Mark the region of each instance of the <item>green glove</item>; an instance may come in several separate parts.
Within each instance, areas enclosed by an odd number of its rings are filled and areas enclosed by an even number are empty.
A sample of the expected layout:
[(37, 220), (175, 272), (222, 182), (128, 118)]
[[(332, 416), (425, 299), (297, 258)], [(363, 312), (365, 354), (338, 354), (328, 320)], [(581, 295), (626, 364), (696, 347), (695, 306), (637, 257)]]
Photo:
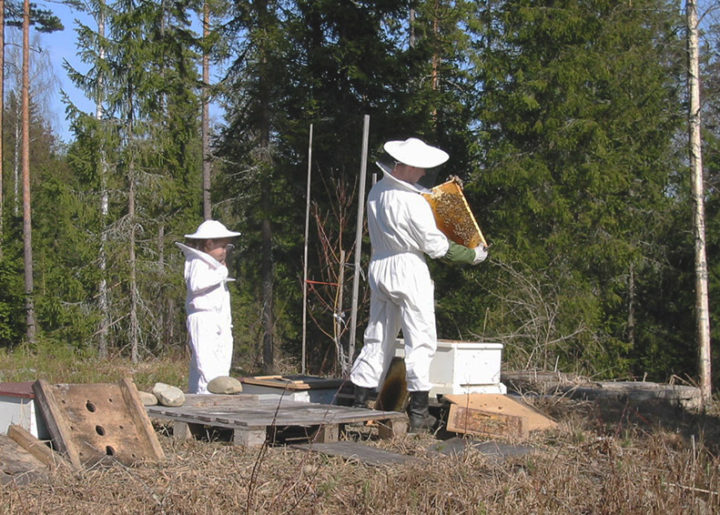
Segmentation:
[(452, 241), (451, 240), (448, 251), (442, 259), (454, 264), (464, 264), (473, 265), (476, 259), (476, 250), (458, 244)]

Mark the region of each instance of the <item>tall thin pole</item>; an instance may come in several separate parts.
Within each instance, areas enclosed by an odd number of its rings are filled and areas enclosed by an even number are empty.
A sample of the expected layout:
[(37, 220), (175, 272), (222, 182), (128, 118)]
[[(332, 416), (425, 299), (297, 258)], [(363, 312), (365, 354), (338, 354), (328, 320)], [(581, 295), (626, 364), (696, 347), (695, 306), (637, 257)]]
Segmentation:
[(355, 245), (355, 253), (353, 286), (351, 316), (351, 323), (348, 354), (349, 358), (349, 363), (351, 363), (354, 356), (356, 333), (360, 267), (362, 250), (362, 238), (364, 218), (365, 186), (367, 167), (367, 160), (370, 116), (364, 114), (363, 135), (358, 201), (358, 208), (356, 232)]
[(701, 139), (701, 117), (699, 71), (699, 46), (697, 5), (695, 0), (688, 0), (686, 4), (688, 39), (688, 57), (689, 63), (688, 84), (690, 96), (689, 119), (689, 153), (692, 178), (692, 194), (694, 202), (696, 308), (698, 363), (701, 397), (704, 405), (711, 400), (711, 352), (708, 289), (708, 271), (706, 253), (704, 202), (704, 194)]
[(307, 182), (306, 191), (306, 205), (305, 222), (304, 245), (304, 257), (303, 261), (304, 265), (303, 286), (303, 319), (302, 340), (301, 373), (305, 375), (306, 369), (306, 339), (307, 317), (307, 291), (308, 251), (309, 227), (309, 219), (311, 199), (311, 174), (312, 154), (313, 124), (310, 124), (308, 146)]
[(202, 67), (202, 88), (201, 93), (202, 99), (201, 126), (202, 134), (202, 163), (203, 185), (203, 215), (205, 220), (212, 219), (211, 190), (211, 167), (209, 145), (209, 55), (208, 43), (210, 32), (210, 19), (209, 2), (206, 0), (203, 6), (203, 44)]

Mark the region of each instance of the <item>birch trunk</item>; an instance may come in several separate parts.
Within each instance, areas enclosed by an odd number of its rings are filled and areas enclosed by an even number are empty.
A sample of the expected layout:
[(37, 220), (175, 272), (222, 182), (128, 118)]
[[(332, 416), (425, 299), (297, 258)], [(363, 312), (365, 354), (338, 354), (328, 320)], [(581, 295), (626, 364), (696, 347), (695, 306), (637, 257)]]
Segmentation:
[(696, 314), (698, 349), (698, 371), (702, 398), (704, 405), (711, 400), (711, 358), (708, 289), (708, 272), (706, 254), (703, 175), (701, 141), (701, 129), (699, 69), (699, 42), (697, 5), (695, 0), (687, 0), (686, 7), (688, 34), (688, 57), (689, 61), (688, 84), (690, 96), (689, 119), (689, 154), (692, 177), (692, 192), (694, 204), (695, 259), (696, 295)]
[[(101, 315), (101, 326), (99, 332), (99, 345), (98, 352), (100, 358), (106, 358), (108, 354), (108, 336), (110, 324), (109, 305), (107, 287), (107, 235), (106, 226), (109, 210), (109, 200), (107, 188), (107, 170), (105, 152), (101, 146), (99, 160), (100, 191), (101, 199), (101, 228), (99, 258), (100, 277), (99, 290), (99, 307)], [(102, 99), (102, 93), (104, 85), (103, 76), (98, 76), (98, 97), (96, 101), (96, 118), (99, 122), (104, 114)], [(98, 28), (99, 42), (105, 39), (105, 26), (104, 5), (101, 5), (98, 17)], [(105, 49), (101, 42), (98, 55), (102, 62), (105, 58)]]
[(202, 93), (202, 155), (203, 163), (202, 167), (203, 179), (203, 210), (204, 220), (212, 219), (211, 195), (210, 165), (209, 144), (209, 58), (207, 45), (209, 40), (209, 26), (210, 22), (209, 3), (205, 1), (203, 7), (203, 41), (202, 72), (203, 76)]

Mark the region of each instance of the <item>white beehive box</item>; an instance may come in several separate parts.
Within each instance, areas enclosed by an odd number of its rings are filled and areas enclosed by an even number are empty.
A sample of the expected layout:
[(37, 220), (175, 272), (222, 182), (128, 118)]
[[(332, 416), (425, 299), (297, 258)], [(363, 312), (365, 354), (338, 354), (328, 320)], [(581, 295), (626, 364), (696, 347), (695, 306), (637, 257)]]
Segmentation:
[[(498, 343), (465, 342), (449, 340), (438, 340), (437, 349), (430, 366), (430, 379), (433, 385), (430, 391), (431, 396), (442, 394), (482, 393), (494, 393), (505, 394), (507, 390), (504, 384), (500, 382), (503, 345)], [(395, 357), (405, 357), (404, 339), (397, 339), (395, 350)]]
[(28, 431), (37, 438), (41, 439), (49, 439), (49, 434), (42, 415), (37, 408), (34, 399), (34, 394), (32, 388), (32, 382), (21, 382), (17, 383), (0, 383), (0, 434), (7, 434), (9, 426), (13, 424), (19, 425)]

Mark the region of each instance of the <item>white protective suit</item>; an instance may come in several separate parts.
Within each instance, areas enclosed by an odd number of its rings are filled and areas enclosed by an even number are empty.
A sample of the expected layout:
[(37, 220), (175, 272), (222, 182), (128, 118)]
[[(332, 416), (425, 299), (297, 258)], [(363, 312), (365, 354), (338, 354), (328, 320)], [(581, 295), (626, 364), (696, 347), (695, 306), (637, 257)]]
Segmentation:
[(186, 305), (187, 321), (187, 328), (190, 338), (191, 356), (189, 380), (189, 393), (208, 394), (207, 385), (214, 377), (229, 376), (233, 349), (230, 297), (227, 283), (234, 280), (228, 278), (227, 267), (205, 253), (177, 242), (186, 257), (184, 273), (187, 289)]
[(354, 385), (372, 389), (378, 386), (394, 355), (394, 343), (401, 327), (403, 331), (408, 391), (429, 391), (432, 385), (429, 378), (429, 367), (437, 345), (434, 305), (434, 288), (424, 255), (439, 259), (447, 253), (449, 246), (448, 238), (437, 228), (430, 205), (421, 195), (427, 189), (399, 180), (385, 170), (384, 178), (373, 187), (368, 195), (367, 210), (368, 225), (372, 248), (372, 255), (369, 267), (369, 283), (371, 291), (369, 323), (364, 334), (364, 345), (353, 366), (350, 378)]

